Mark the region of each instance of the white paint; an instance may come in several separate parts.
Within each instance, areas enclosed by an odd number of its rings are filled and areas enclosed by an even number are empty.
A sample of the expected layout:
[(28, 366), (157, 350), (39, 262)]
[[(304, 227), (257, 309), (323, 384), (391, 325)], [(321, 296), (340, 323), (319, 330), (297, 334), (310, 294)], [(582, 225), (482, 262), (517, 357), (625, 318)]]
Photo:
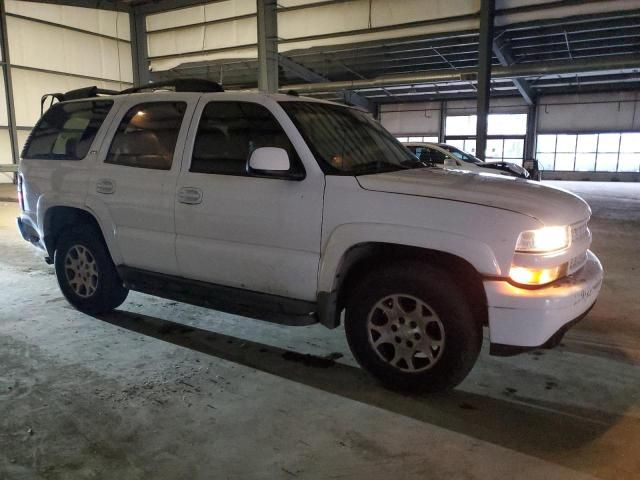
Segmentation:
[[(25, 178), (26, 210), (21, 217), (43, 233), (43, 221), (47, 208), (53, 205), (71, 205), (91, 211), (97, 216), (115, 262), (214, 283), (298, 299), (314, 301), (318, 293), (333, 291), (345, 252), (363, 242), (380, 242), (421, 247), (453, 254), (469, 262), (480, 274), (505, 278), (515, 257), (514, 250), (518, 235), (525, 230), (585, 221), (591, 213), (587, 204), (577, 196), (533, 182), (493, 175), (479, 175), (468, 172), (421, 169), (362, 176), (325, 176), (302, 137), (276, 101), (317, 101), (309, 99), (244, 93), (185, 94), (159, 93), (114, 97), (115, 105), (91, 148), (99, 152), (80, 162), (65, 162), (24, 160), (20, 171)], [(191, 173), (189, 168), (199, 117), (208, 101), (253, 101), (270, 110), (289, 137), (304, 166), (307, 177), (300, 181), (240, 176)], [(591, 253), (588, 264), (574, 275), (539, 290), (523, 290), (500, 280), (486, 281), (491, 341), (515, 345), (538, 345), (568, 321), (583, 313), (597, 297), (603, 269)], [(152, 99), (156, 101), (182, 99), (188, 104), (171, 171), (157, 171), (109, 165), (102, 163), (120, 117), (132, 105)], [(588, 251), (590, 236), (554, 255), (517, 254), (518, 264), (525, 266), (555, 266)], [(96, 183), (105, 177), (114, 181), (116, 191), (111, 195), (95, 193)], [(201, 191), (199, 202), (181, 203), (178, 193), (184, 188)]]

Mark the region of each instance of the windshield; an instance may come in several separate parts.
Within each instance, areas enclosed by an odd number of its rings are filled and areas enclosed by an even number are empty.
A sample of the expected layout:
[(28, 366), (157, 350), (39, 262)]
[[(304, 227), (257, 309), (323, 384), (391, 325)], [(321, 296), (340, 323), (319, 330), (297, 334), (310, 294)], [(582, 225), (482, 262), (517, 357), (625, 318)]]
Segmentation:
[(413, 168), (422, 168), (426, 165), (420, 161), (379, 124), (355, 109), (336, 105), (312, 102), (292, 101), (279, 103), (292, 120), (327, 174), (356, 175), (378, 173)]
[(442, 144), (437, 145), (443, 149), (447, 151), (452, 155), (458, 159), (465, 162), (475, 164), (479, 164), (484, 163), (479, 159), (472, 155), (462, 151), (457, 148), (450, 145)]

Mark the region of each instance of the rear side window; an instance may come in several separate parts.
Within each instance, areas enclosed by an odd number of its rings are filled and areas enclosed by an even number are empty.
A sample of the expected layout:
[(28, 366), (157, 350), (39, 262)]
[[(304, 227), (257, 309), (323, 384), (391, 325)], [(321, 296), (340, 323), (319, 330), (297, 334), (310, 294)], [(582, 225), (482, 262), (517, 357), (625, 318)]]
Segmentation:
[(287, 150), (291, 164), (290, 173), (303, 173), (304, 169), (287, 135), (268, 109), (259, 104), (247, 102), (211, 102), (204, 108), (198, 128), (190, 170), (191, 172), (242, 176), (247, 174), (247, 164), (250, 154), (256, 149), (262, 147), (278, 147)]
[(416, 155), (420, 160), (435, 164), (444, 164), (446, 156), (445, 154), (437, 150), (424, 147), (423, 148), (420, 153), (416, 151)]
[(101, 100), (88, 101), (54, 104), (43, 116), (34, 128), (27, 141), (22, 153), (22, 158), (31, 159), (62, 160), (81, 160), (86, 156), (97, 133), (113, 105), (113, 101)]
[(186, 108), (186, 102), (150, 102), (136, 105), (129, 110), (123, 118), (114, 136), (106, 158), (105, 163), (141, 168), (165, 170), (169, 170), (172, 164), (176, 143)]

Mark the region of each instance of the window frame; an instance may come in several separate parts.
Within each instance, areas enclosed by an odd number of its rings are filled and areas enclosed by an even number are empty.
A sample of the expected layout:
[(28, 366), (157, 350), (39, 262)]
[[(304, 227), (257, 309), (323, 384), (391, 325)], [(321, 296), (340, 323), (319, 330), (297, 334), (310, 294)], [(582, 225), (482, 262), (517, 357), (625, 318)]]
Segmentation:
[[(184, 153), (188, 153), (188, 161), (184, 163), (184, 172), (189, 174), (202, 175), (217, 175), (230, 176), (242, 178), (258, 178), (293, 181), (301, 181), (305, 179), (307, 175), (307, 171), (301, 156), (292, 139), (286, 129), (269, 106), (263, 103), (244, 98), (203, 98), (193, 117), (191, 130), (192, 132), (189, 147)], [(230, 103), (238, 103), (254, 105), (265, 110), (269, 116), (282, 131), (289, 142), (294, 155), (293, 159), (289, 154), (290, 167), (296, 166), (297, 170), (290, 169), (290, 171), (284, 172), (272, 172), (272, 173), (251, 169), (249, 165), (249, 161), (253, 152), (250, 152), (245, 161), (245, 168), (242, 174), (229, 172), (204, 172), (192, 170), (195, 149), (201, 122), (208, 106), (212, 104), (228, 104)]]
[[(483, 160), (486, 162), (504, 162), (522, 165), (524, 161), (526, 137), (523, 135), (487, 135), (487, 141), (492, 140), (498, 140), (502, 141), (502, 153), (501, 157), (487, 157)], [(521, 140), (523, 143), (523, 150), (522, 157), (504, 157), (504, 144), (506, 140)], [(476, 141), (476, 135), (465, 136), (461, 135), (450, 135), (445, 137), (445, 141), (442, 143), (449, 144), (450, 140), (459, 141)], [(459, 149), (478, 158), (478, 152), (471, 153), (461, 148)]]
[[(432, 143), (437, 144), (439, 141), (439, 136), (436, 134), (429, 134), (418, 133), (414, 134), (394, 134), (394, 135), (398, 141), (404, 144), (407, 143)], [(413, 138), (419, 138), (419, 140), (410, 140)]]
[[(109, 146), (104, 151), (102, 162), (105, 165), (120, 167), (134, 168), (152, 171), (168, 172), (173, 170), (176, 164), (182, 162), (176, 162), (176, 153), (181, 151), (179, 149), (181, 132), (187, 127), (192, 115), (190, 111), (189, 101), (185, 98), (166, 98), (162, 99), (152, 99), (145, 101), (123, 105), (119, 111), (118, 116), (113, 122), (113, 129), (109, 133)], [(109, 161), (109, 156), (120, 127), (130, 111), (143, 105), (158, 104), (163, 103), (184, 104), (184, 111), (180, 123), (176, 133), (176, 142), (174, 146), (171, 161), (169, 168), (160, 168), (131, 165)]]

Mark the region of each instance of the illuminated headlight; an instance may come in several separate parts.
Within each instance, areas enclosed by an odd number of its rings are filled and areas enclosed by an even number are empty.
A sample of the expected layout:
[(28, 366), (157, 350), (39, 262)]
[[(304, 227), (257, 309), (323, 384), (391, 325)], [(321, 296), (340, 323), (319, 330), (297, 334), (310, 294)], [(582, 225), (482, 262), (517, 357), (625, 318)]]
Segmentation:
[(553, 227), (545, 227), (540, 229), (525, 231), (520, 234), (516, 246), (516, 251), (524, 253), (542, 253), (551, 252), (564, 249), (569, 247), (571, 239), (571, 231), (569, 226), (555, 226)]
[(516, 266), (511, 267), (509, 275), (511, 279), (514, 282), (518, 284), (530, 286), (536, 286), (548, 284), (565, 275), (567, 271), (567, 264), (566, 264), (551, 268), (531, 268)]

